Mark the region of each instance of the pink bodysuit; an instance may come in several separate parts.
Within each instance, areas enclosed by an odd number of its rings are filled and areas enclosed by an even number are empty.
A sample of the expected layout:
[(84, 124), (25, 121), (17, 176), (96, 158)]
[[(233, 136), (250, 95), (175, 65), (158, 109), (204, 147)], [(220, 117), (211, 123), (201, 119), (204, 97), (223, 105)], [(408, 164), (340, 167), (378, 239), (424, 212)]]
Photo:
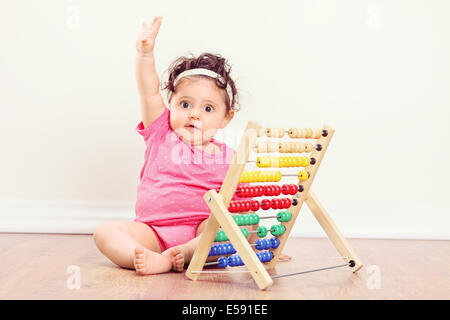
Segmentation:
[(211, 189), (219, 190), (221, 186), (234, 155), (234, 151), (225, 144), (213, 139), (210, 141), (221, 147), (221, 152), (217, 154), (209, 154), (198, 148), (187, 144), (181, 140), (171, 128), (169, 123), (170, 111), (166, 108), (161, 116), (144, 129), (142, 121), (136, 129), (144, 138), (146, 148), (143, 167), (140, 174), (140, 181), (137, 192), (136, 213), (135, 221), (144, 223), (151, 227), (157, 236), (162, 251), (174, 246), (187, 242), (195, 237), (198, 225), (209, 216), (210, 211), (203, 199), (204, 194)]

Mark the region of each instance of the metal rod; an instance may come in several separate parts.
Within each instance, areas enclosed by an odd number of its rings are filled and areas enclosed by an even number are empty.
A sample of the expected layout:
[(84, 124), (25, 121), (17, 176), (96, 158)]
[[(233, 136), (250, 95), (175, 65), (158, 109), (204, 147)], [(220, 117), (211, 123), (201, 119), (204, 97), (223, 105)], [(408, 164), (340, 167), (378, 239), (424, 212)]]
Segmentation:
[(279, 216), (259, 216), (260, 219), (277, 218)]
[(336, 268), (348, 266), (351, 264), (347, 263), (345, 264), (322, 268), (309, 270), (300, 272), (284, 274), (280, 275), (272, 276), (272, 280), (273, 279), (290, 276), (302, 274), (314, 272), (326, 270)]

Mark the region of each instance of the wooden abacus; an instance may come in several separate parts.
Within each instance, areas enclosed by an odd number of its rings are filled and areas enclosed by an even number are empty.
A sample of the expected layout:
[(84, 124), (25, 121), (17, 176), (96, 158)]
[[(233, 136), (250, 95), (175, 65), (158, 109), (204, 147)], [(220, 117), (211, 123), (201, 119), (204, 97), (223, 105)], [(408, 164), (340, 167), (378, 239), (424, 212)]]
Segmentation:
[[(186, 277), (196, 281), (203, 271), (203, 266), (213, 264), (221, 267), (245, 265), (261, 291), (273, 284), (273, 278), (339, 267), (349, 266), (354, 273), (362, 267), (362, 263), (315, 196), (310, 190), (311, 185), (334, 133), (332, 128), (325, 126), (321, 129), (301, 128), (292, 128), (286, 131), (282, 128), (268, 128), (264, 130), (256, 122), (249, 122), (218, 194), (214, 189), (205, 194), (204, 199), (211, 210), (211, 214), (186, 272)], [(331, 267), (284, 275), (270, 276), (266, 269), (274, 268), (304, 202), (306, 203), (317, 220), (344, 260), (344, 264)], [(268, 182), (279, 182), (283, 175), (280, 170), (270, 171), (244, 171), (251, 151), (258, 153), (310, 153), (310, 156), (260, 156), (255, 160), (256, 167), (263, 168), (304, 167), (297, 174), (299, 181), (296, 185), (243, 187), (237, 188), (239, 183)], [(270, 232), (275, 238), (267, 239), (260, 239), (251, 245), (247, 239), (249, 231), (241, 226), (258, 224), (261, 218), (256, 213), (231, 216), (230, 212), (245, 212), (270, 209), (287, 209), (269, 218), (275, 218), (281, 223), (271, 227)], [(237, 196), (249, 196), (280, 195), (281, 191), (285, 195), (291, 195), (291, 198), (274, 198), (270, 200), (230, 201), (237, 190)], [(279, 140), (287, 134), (291, 139), (315, 139), (315, 144), (308, 142)], [(265, 227), (260, 226), (256, 231), (250, 231), (263, 238), (268, 232)], [(222, 255), (216, 261), (206, 263), (208, 256)], [(214, 242), (229, 241), (228, 243), (211, 246)], [(256, 141), (264, 135), (272, 139)], [(258, 252), (254, 249), (267, 250)]]

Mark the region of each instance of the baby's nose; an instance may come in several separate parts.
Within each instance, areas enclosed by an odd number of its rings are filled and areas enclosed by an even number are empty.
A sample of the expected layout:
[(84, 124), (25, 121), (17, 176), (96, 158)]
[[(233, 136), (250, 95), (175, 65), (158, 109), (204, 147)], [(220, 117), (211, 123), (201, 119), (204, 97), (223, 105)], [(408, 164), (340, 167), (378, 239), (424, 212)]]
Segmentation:
[(195, 120), (199, 120), (200, 118), (198, 113), (195, 109), (191, 109), (193, 110), (189, 113), (189, 119)]

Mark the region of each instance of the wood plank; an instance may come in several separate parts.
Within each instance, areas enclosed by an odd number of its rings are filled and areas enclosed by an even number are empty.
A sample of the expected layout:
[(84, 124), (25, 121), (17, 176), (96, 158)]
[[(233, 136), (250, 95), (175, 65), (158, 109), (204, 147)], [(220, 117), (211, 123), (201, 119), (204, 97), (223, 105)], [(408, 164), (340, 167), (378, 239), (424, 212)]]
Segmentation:
[[(258, 132), (262, 127), (258, 123), (250, 121), (247, 125), (242, 138), (233, 158), (226, 175), (219, 193), (226, 208), (229, 204), (235, 192), (243, 171), (247, 163), (250, 151), (256, 143)], [(205, 263), (212, 245), (216, 236), (220, 226), (216, 218), (212, 213), (207, 222), (205, 229), (202, 234), (187, 270), (186, 275), (190, 280), (197, 280), (200, 274), (190, 272), (193, 270), (197, 271), (202, 269)]]

